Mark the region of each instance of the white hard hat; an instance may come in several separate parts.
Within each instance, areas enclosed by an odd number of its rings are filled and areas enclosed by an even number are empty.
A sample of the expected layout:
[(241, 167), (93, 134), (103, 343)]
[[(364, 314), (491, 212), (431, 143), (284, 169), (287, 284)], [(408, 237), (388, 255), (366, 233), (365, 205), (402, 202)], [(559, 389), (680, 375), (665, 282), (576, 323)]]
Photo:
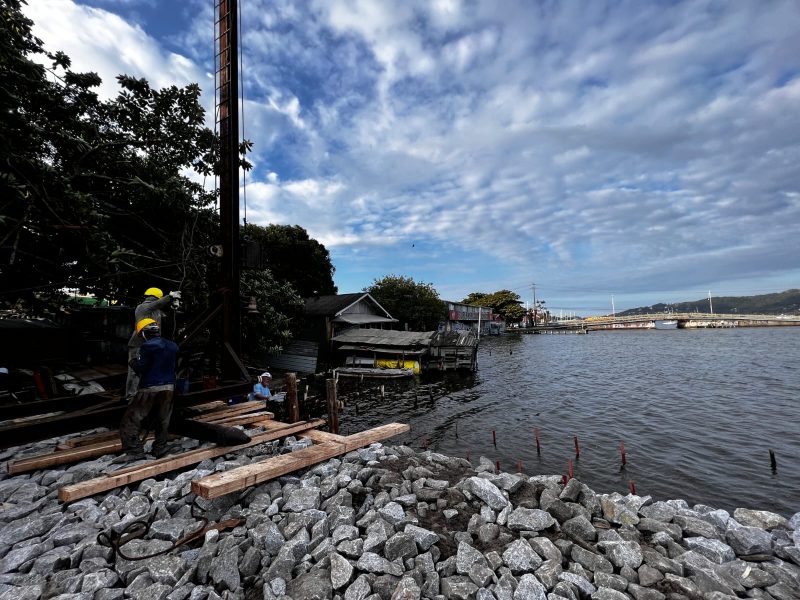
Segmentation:
[(264, 372), (259, 376), (262, 377), (272, 378), (271, 374), (268, 372)]

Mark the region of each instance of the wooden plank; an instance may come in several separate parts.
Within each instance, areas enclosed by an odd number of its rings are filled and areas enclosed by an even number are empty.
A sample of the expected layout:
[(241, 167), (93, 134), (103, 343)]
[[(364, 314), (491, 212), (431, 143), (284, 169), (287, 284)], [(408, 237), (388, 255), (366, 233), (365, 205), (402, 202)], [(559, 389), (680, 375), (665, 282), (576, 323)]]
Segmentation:
[(392, 423), (343, 438), (344, 443), (338, 440), (325, 441), (317, 445), (284, 455), (269, 458), (265, 460), (208, 476), (192, 482), (192, 492), (205, 498), (214, 498), (250, 487), (289, 473), (302, 469), (346, 453), (351, 450), (409, 431), (411, 426), (404, 424)]
[(213, 458), (290, 435), (297, 434), (324, 424), (325, 420), (313, 420), (274, 428), (270, 431), (253, 437), (250, 442), (234, 446), (220, 447), (216, 446), (209, 448), (190, 451), (185, 453), (151, 461), (138, 465), (118, 470), (101, 477), (60, 488), (58, 493), (59, 499), (63, 502), (70, 502), (175, 470), (201, 462), (206, 459)]

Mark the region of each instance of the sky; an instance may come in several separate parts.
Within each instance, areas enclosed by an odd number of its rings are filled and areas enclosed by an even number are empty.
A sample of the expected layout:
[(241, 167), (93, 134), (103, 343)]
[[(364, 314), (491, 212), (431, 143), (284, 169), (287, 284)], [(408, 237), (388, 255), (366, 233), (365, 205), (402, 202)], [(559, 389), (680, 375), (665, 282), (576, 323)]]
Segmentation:
[[(434, 285), (443, 299), (460, 300), (470, 293), (510, 289), (530, 303), (533, 292), (553, 311), (599, 314), (626, 308), (715, 296), (760, 294), (800, 287), (800, 4), (795, 0), (590, 1), (330, 0), (240, 0), (245, 137), (255, 143), (245, 189), (247, 222), (300, 225), (330, 250), (340, 293), (359, 291), (388, 274), (401, 275)], [(155, 86), (200, 83), (209, 115), (213, 114), (213, 0), (30, 0), (25, 10), (48, 49), (66, 51), (77, 70), (98, 72), (104, 80), (100, 94), (114, 97), (118, 73), (147, 77)]]

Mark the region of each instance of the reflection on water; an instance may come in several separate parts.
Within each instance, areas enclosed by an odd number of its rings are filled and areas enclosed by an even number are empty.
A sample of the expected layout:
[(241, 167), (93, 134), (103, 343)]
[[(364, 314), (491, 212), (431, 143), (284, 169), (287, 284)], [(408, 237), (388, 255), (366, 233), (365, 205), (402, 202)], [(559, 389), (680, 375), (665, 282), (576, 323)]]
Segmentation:
[[(635, 481), (637, 492), (662, 499), (678, 497), (730, 510), (739, 506), (772, 510), (789, 516), (800, 509), (800, 327), (755, 329), (594, 332), (588, 335), (509, 335), (481, 340), (478, 373), (466, 375), (446, 374), (438, 377), (386, 382), (340, 380), (340, 391), (347, 403), (340, 421), (345, 435), (391, 421), (411, 423), (412, 433), (398, 439), (419, 449), (427, 441), (430, 449), (475, 460), (482, 454), (512, 471), (520, 460), (526, 473), (567, 473), (568, 461), (573, 458), (575, 475), (600, 492), (627, 492), (630, 479)], [(619, 442), (624, 442), (627, 453), (626, 469), (620, 469)], [(776, 451), (778, 472), (770, 470), (769, 449)], [(574, 435), (580, 439), (580, 460), (574, 461)], [(542, 452), (537, 455), (534, 429), (540, 429)], [(497, 447), (492, 444), (492, 429), (496, 431)]]

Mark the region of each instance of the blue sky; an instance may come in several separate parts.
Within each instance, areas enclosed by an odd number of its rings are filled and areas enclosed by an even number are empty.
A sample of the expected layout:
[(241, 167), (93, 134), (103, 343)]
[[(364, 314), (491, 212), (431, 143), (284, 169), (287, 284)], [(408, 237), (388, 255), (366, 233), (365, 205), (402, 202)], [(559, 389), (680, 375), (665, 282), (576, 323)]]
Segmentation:
[[(749, 295), (800, 287), (800, 6), (796, 1), (464, 2), (457, 0), (384, 1), (352, 0), (241, 0), (246, 137), (254, 141), (254, 170), (246, 177), (248, 222), (300, 224), (331, 251), (340, 292), (358, 291), (383, 275), (398, 274), (433, 284), (443, 298), (459, 300), (472, 291), (514, 290), (530, 301), (532, 281), (549, 306), (586, 314), (609, 312), (612, 293), (617, 309), (715, 295)], [(32, 0), (26, 9), (49, 48), (67, 51), (76, 69), (97, 71), (104, 79), (102, 94), (114, 95), (117, 72), (146, 77), (156, 85), (201, 83), (209, 110), (213, 106), (212, 0)]]

